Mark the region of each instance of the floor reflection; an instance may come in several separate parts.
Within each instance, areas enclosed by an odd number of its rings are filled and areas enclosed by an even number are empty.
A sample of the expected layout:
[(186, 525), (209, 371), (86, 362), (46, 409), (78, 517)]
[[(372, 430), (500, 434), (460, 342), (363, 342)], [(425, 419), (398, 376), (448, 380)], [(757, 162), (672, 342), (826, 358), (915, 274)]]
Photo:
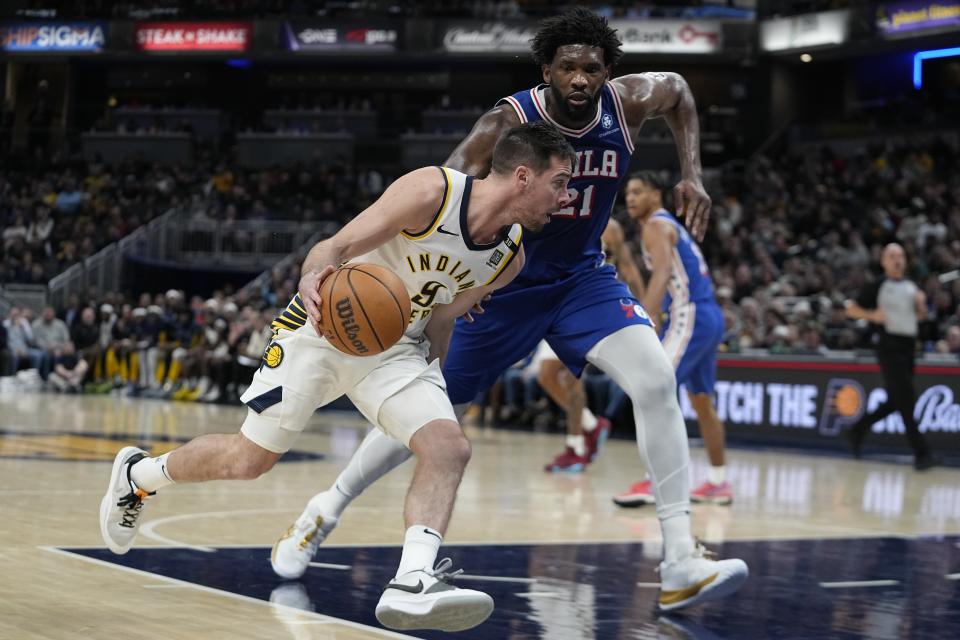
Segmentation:
[[(457, 635), (466, 639), (618, 640), (656, 638), (724, 639), (743, 638), (858, 638), (960, 637), (960, 581), (949, 579), (949, 571), (960, 571), (960, 538), (953, 536), (934, 539), (892, 538), (731, 542), (715, 548), (721, 555), (743, 557), (751, 567), (751, 578), (738, 595), (676, 615), (660, 616), (655, 611), (657, 587), (656, 561), (641, 544), (591, 544), (450, 546), (443, 549), (467, 572), (464, 581), (493, 595), (498, 606), (485, 624)], [(322, 547), (318, 562), (349, 565), (349, 570), (314, 568), (299, 582), (280, 582), (269, 569), (268, 548), (220, 548), (213, 554), (174, 548), (134, 548), (127, 556), (114, 556), (105, 550), (71, 550), (86, 556), (275, 603), (274, 614), (295, 639), (310, 637), (304, 631), (320, 614), (378, 627), (372, 612), (382, 587), (399, 559), (399, 547)], [(827, 589), (821, 583), (885, 580), (884, 586), (858, 585)], [(444, 637), (441, 633), (427, 632), (410, 634), (425, 640)]]

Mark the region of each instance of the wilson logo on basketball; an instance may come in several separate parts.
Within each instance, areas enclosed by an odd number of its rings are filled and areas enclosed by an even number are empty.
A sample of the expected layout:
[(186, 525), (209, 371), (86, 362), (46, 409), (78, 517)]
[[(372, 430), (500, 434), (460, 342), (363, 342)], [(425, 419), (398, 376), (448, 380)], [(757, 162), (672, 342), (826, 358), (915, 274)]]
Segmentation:
[(349, 298), (343, 298), (337, 301), (336, 306), (337, 314), (339, 319), (338, 322), (343, 331), (346, 336), (348, 342), (361, 354), (369, 352), (368, 347), (357, 337), (361, 329), (355, 318), (355, 314), (352, 303)]

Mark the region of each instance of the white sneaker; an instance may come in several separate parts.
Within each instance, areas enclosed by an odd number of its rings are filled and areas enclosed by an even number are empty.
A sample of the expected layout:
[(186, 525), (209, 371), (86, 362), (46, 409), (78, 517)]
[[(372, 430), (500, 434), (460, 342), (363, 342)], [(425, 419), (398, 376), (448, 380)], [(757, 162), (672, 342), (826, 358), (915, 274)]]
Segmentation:
[(661, 578), (661, 589), (659, 599), (659, 610), (670, 611), (698, 604), (708, 600), (720, 598), (735, 592), (745, 581), (749, 573), (746, 563), (740, 559), (714, 560), (708, 557), (714, 555), (698, 543), (692, 555), (670, 564), (661, 563), (659, 570)]
[(100, 527), (102, 538), (110, 550), (116, 554), (125, 554), (131, 547), (140, 525), (140, 519), (144, 503), (148, 497), (154, 495), (136, 487), (130, 476), (130, 467), (147, 456), (147, 451), (134, 447), (125, 447), (119, 451), (115, 458), (109, 484), (100, 506)]
[(479, 591), (454, 587), (451, 583), (452, 578), (463, 571), (447, 572), (453, 562), (446, 557), (432, 570), (420, 570), (411, 572), (400, 578), (396, 578), (387, 585), (376, 607), (375, 613), (378, 620), (384, 627), (397, 630), (433, 629), (450, 632), (466, 630), (481, 624), (490, 616), (494, 608), (494, 600), (487, 594)]
[(275, 544), (271, 554), (271, 566), (277, 575), (286, 579), (297, 579), (305, 573), (319, 546), (339, 523), (337, 519), (325, 516), (312, 506), (312, 499), (304, 511)]

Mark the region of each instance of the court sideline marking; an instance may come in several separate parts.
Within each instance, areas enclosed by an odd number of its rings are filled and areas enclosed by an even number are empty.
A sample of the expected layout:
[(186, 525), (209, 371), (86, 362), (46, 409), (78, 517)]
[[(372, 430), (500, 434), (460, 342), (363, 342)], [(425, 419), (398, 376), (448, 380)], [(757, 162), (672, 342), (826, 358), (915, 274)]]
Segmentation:
[[(42, 550), (93, 564), (131, 573), (140, 576), (163, 581), (213, 594), (263, 606), (273, 609), (278, 608), (306, 616), (325, 623), (335, 623), (356, 629), (379, 634), (385, 637), (403, 640), (418, 640), (413, 636), (406, 635), (385, 629), (370, 626), (348, 620), (333, 617), (255, 598), (184, 581), (178, 579), (133, 568), (98, 559), (76, 554), (51, 546), (38, 546)], [(278, 620), (278, 624), (285, 624)]]

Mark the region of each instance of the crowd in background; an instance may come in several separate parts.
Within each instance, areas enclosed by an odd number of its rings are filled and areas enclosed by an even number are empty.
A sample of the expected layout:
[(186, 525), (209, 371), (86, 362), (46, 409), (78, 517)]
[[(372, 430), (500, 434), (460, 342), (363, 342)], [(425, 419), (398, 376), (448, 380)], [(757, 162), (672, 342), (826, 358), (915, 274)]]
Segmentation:
[[(947, 141), (876, 144), (845, 156), (825, 148), (797, 148), (779, 155), (759, 155), (738, 171), (728, 171), (708, 186), (715, 201), (711, 228), (703, 247), (728, 324), (723, 349), (734, 353), (757, 348), (784, 354), (820, 354), (869, 346), (869, 332), (845, 318), (844, 303), (879, 274), (879, 251), (889, 241), (902, 242), (909, 259), (909, 274), (926, 292), (928, 316), (921, 335), (924, 351), (960, 356), (960, 205), (960, 155)], [(381, 194), (387, 180), (380, 172), (335, 165), (298, 166), (251, 171), (208, 161), (203, 170), (189, 173), (177, 167), (131, 164), (114, 168), (80, 164), (52, 167), (40, 172), (12, 171), (0, 176), (1, 282), (41, 283), (172, 207), (182, 208), (191, 220), (206, 220), (229, 226), (234, 220), (344, 221)], [(65, 378), (69, 388), (99, 389), (125, 387), (129, 392), (200, 398), (235, 396), (241, 375), (240, 356), (256, 363), (263, 340), (271, 315), (296, 293), (296, 263), (270, 273), (258, 287), (186, 301), (180, 292), (134, 300), (117, 293), (71, 299), (66, 309), (46, 309), (37, 317), (18, 307), (9, 312), (0, 335), (1, 371), (8, 374), (25, 367), (36, 369), (44, 380)], [(636, 248), (640, 235), (621, 211), (617, 212)]]
[(137, 227), (172, 209), (183, 209), (191, 220), (213, 220), (226, 227), (239, 220), (291, 220), (308, 223), (331, 220), (344, 221), (375, 199), (384, 188), (385, 178), (376, 170), (359, 171), (342, 163), (291, 166), (259, 170), (245, 170), (221, 163), (205, 162), (193, 169), (172, 165), (130, 163), (115, 167), (93, 163), (73, 162), (47, 166), (43, 170), (14, 169), (0, 173), (0, 283), (45, 284), (54, 276), (130, 233)]
[(289, 296), (296, 283), (289, 272), (276, 269), (265, 290), (245, 289), (235, 293), (216, 291), (211, 298), (189, 297), (177, 289), (154, 295), (144, 293), (135, 300), (111, 291), (99, 296), (95, 291), (83, 299), (75, 294), (61, 311), (46, 306), (37, 317), (31, 310), (13, 307), (0, 328), (0, 373), (15, 376), (21, 368), (36, 370), (36, 378), (25, 378), (54, 391), (97, 393), (115, 392), (133, 396), (207, 402), (236, 402), (256, 371), (273, 332), (270, 325), (277, 312), (279, 292)]
[(855, 297), (862, 287), (879, 276), (879, 252), (885, 244), (894, 240), (904, 245), (908, 258), (908, 274), (925, 290), (929, 315), (921, 334), (924, 350), (960, 354), (960, 278), (951, 279), (950, 272), (960, 268), (960, 156), (957, 149), (941, 139), (924, 143), (878, 144), (845, 156), (823, 148), (798, 149), (781, 155), (758, 156), (736, 175), (725, 175), (710, 189), (714, 200), (713, 223), (703, 247), (727, 321), (726, 349), (735, 351), (756, 347), (781, 352), (821, 353), (826, 349), (851, 349), (864, 346), (868, 335), (845, 318), (843, 301)]

